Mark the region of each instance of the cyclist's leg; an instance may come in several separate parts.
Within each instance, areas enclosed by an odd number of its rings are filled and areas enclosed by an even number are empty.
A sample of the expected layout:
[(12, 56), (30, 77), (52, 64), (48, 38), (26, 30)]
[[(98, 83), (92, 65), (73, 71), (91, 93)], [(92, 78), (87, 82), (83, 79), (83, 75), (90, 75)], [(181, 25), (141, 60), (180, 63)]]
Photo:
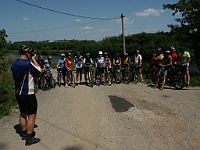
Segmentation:
[(189, 67), (190, 66), (186, 65), (186, 76), (187, 86), (189, 86), (190, 82), (190, 76)]
[(80, 74), (80, 69), (78, 68), (76, 68), (76, 82), (78, 82), (78, 78)]
[(143, 80), (142, 69), (140, 65), (138, 68), (138, 72), (140, 73), (140, 77), (141, 81), (145, 81)]
[(82, 83), (82, 74), (83, 68), (80, 68), (80, 75), (79, 73), (80, 79), (80, 83)]
[(167, 69), (166, 68), (163, 72), (163, 82), (160, 89), (163, 90), (164, 86), (166, 82), (167, 73)]

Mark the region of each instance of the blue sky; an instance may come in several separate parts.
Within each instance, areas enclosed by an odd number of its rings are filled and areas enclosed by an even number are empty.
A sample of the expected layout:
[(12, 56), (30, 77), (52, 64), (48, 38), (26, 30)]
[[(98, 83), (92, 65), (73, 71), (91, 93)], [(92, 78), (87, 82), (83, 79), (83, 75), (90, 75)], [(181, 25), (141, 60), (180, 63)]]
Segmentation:
[[(41, 9), (13, 0), (1, 0), (0, 11), (1, 9), (0, 18), (0, 29), (5, 29), (8, 35), (7, 40), (12, 42), (19, 41), (25, 41), (62, 40), (64, 39), (69, 40), (73, 39), (80, 40), (95, 40), (97, 41), (109, 36), (117, 36), (121, 34), (122, 30), (121, 23), (121, 19), (109, 20), (88, 19), (80, 17), (74, 17), (67, 15)], [(179, 0), (23, 0), (23, 1), (42, 7), (74, 15), (78, 15), (95, 18), (99, 18), (103, 19), (120, 17), (121, 13), (125, 16), (124, 21), (125, 35), (140, 33), (142, 32), (153, 33), (160, 31), (171, 31), (166, 25), (173, 23), (177, 23), (173, 20), (176, 18), (171, 15), (171, 10), (163, 10), (163, 4), (169, 4), (177, 3)]]

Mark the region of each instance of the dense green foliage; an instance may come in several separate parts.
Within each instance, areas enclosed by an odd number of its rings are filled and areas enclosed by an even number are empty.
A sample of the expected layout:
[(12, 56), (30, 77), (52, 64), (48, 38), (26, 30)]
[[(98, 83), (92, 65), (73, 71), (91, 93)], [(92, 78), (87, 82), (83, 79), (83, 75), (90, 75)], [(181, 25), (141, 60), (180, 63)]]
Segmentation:
[[(83, 55), (88, 52), (93, 56), (97, 56), (99, 50), (102, 50), (104, 52), (108, 52), (110, 56), (114, 56), (115, 53), (120, 53), (121, 55), (123, 54), (123, 50), (122, 37), (121, 35), (117, 36), (111, 37), (106, 37), (106, 38), (100, 41), (91, 41), (85, 40), (81, 41), (77, 40), (66, 40), (50, 42), (48, 41), (39, 41), (41, 42), (31, 41), (15, 42), (11, 44), (8, 44), (8, 48), (11, 50), (17, 50), (18, 47), (23, 44), (29, 45), (39, 53), (42, 54), (47, 54), (56, 55), (62, 53), (71, 52), (74, 54), (78, 51), (80, 51)], [(133, 56), (136, 50), (140, 49), (144, 59), (149, 59), (152, 51), (152, 49), (156, 49), (160, 47), (165, 50), (165, 49), (169, 49), (172, 45), (178, 48), (184, 45), (190, 53), (194, 53), (193, 52), (190, 46), (190, 43), (186, 41), (178, 40), (176, 38), (173, 34), (169, 33), (162, 32), (154, 33), (146, 33), (142, 32), (142, 33), (130, 35), (126, 36), (126, 51), (132, 56)]]
[(1, 94), (0, 101), (0, 117), (7, 115), (10, 113), (11, 109), (15, 104), (16, 106), (16, 102), (14, 94), (14, 82), (12, 76), (11, 69), (10, 71), (10, 66), (13, 60), (13, 58), (9, 57), (5, 57), (5, 58), (3, 61), (1, 58), (0, 63), (0, 96)]
[[(180, 1), (176, 4), (167, 4), (163, 5), (164, 9), (169, 9), (173, 10), (172, 15), (175, 15), (180, 18), (176, 18), (175, 21), (177, 21), (178, 24), (172, 25), (174, 24), (169, 25), (169, 26), (171, 29), (171, 33), (175, 36), (177, 40), (179, 39), (183, 41), (183, 42), (187, 42), (191, 43), (188, 45), (192, 50), (193, 48), (194, 52), (199, 69), (200, 67), (200, 51), (199, 53), (200, 44), (199, 40), (200, 34), (200, 1), (198, 0), (178, 0)], [(181, 15), (176, 15), (176, 14), (180, 14)]]

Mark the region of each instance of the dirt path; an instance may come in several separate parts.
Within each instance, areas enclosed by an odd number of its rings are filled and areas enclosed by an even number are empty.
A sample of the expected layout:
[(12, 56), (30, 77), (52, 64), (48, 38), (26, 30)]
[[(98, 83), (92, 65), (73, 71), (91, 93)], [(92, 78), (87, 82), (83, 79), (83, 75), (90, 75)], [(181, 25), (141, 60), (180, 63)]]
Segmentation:
[(37, 134), (36, 136), (41, 138), (41, 142), (27, 148), (16, 132), (18, 128), (18, 111), (14, 112), (10, 115), (0, 120), (0, 150), (21, 150), (25, 149), (36, 150), (34, 149), (43, 150), (193, 150), (200, 149), (200, 88), (190, 88), (187, 90), (182, 90), (164, 89), (162, 92), (157, 89), (153, 89), (142, 83), (136, 84), (113, 84), (111, 87), (107, 86), (95, 86), (91, 88), (84, 85), (80, 85), (75, 88), (57, 87), (48, 91), (40, 91), (37, 95), (39, 104), (38, 115), (36, 123), (38, 127), (35, 130)]

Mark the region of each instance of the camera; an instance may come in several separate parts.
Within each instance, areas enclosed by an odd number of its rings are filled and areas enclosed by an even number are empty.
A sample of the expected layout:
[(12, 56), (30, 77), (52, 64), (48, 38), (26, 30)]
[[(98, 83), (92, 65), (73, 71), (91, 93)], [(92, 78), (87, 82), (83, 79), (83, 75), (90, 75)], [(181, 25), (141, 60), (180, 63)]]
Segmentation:
[(31, 52), (31, 56), (34, 56), (36, 54), (37, 55), (38, 54), (36, 50), (34, 50)]

